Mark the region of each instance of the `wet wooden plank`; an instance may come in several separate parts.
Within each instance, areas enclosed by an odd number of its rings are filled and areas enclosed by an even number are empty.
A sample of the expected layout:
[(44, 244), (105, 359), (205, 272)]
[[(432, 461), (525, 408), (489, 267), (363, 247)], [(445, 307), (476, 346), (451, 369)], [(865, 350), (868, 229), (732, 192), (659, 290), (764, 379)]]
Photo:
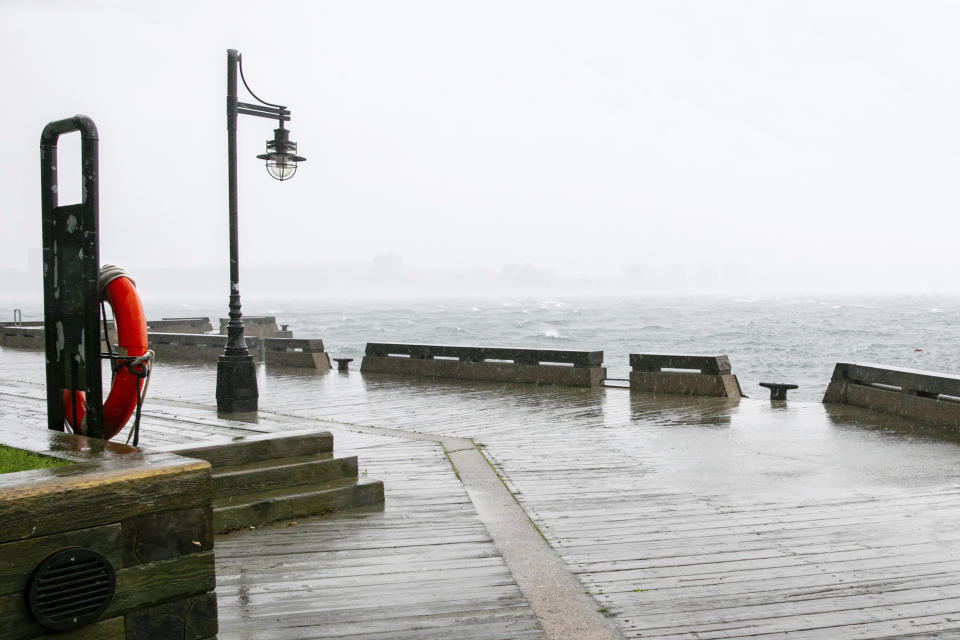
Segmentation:
[[(128, 640), (125, 631), (125, 619), (122, 617), (116, 617), (105, 620), (101, 620), (84, 627), (71, 632), (63, 632), (57, 635), (58, 640)], [(42, 640), (50, 637), (50, 633), (44, 633), (33, 638), (32, 640)]]
[[(438, 445), (356, 434), (342, 438), (364, 447), (359, 466), (368, 468), (370, 476), (385, 478), (386, 504), (383, 512), (298, 521), (295, 526), (278, 525), (218, 538), (218, 592), (221, 614), (221, 638), (252, 632), (258, 638), (418, 637), (431, 638), (540, 638), (543, 632), (481, 524)], [(335, 435), (335, 451), (341, 452), (340, 435)]]
[(59, 467), (65, 470), (59, 477), (52, 475), (37, 483), (10, 484), (0, 489), (0, 520), (3, 524), (2, 539), (12, 540), (33, 535), (46, 535), (100, 524), (106, 521), (119, 521), (139, 515), (174, 508), (200, 507), (210, 496), (210, 470), (207, 464), (180, 458), (179, 460), (161, 461), (151, 468), (105, 470), (78, 476), (74, 467)]

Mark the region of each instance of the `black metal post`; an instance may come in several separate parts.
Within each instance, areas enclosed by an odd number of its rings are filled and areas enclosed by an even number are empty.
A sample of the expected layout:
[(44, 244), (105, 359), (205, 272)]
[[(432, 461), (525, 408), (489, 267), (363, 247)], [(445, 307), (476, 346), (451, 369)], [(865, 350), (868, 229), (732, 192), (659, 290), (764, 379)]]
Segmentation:
[[(63, 394), (65, 390), (84, 391), (86, 396), (85, 434), (103, 439), (102, 390), (99, 323), (98, 162), (98, 131), (93, 121), (85, 115), (76, 116), (47, 124), (41, 135), (41, 191), (45, 337), (48, 428), (64, 431), (64, 409)], [(82, 195), (80, 204), (58, 206), (57, 147), (60, 135), (80, 131), (82, 164)]]
[(237, 130), (238, 108), (237, 86), (238, 52), (232, 49), (227, 51), (227, 107), (228, 163), (229, 228), (230, 240), (230, 284), (228, 338), (224, 353), (219, 357), (216, 394), (218, 410), (227, 413), (256, 411), (258, 407), (258, 393), (255, 364), (245, 345), (239, 288), (238, 245), (237, 164)]

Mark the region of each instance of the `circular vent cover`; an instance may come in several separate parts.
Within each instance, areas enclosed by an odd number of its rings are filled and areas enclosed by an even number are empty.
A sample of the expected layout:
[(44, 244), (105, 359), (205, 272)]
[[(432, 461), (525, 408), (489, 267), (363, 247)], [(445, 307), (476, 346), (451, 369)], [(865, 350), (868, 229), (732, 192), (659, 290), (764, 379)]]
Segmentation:
[(115, 572), (109, 561), (102, 555), (90, 549), (79, 547), (68, 547), (56, 551), (45, 558), (34, 571), (27, 585), (26, 596), (28, 608), (37, 621), (47, 629), (58, 631), (72, 630), (94, 621), (104, 612), (113, 597), (115, 586)]

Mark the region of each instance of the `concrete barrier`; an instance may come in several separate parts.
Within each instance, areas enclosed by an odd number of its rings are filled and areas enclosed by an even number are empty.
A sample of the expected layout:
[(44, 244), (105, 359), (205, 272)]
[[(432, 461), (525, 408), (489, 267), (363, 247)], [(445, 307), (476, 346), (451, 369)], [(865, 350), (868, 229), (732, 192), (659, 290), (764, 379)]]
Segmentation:
[(960, 376), (873, 364), (837, 363), (822, 403), (843, 403), (886, 412), (901, 416), (960, 428)]
[[(248, 316), (244, 315), (242, 319), (244, 324), (244, 333), (246, 336), (262, 338), (293, 338), (293, 332), (288, 330), (284, 324), (282, 328), (278, 327), (275, 316)], [(227, 330), (228, 318), (220, 318), (220, 335), (227, 335)]]
[(654, 393), (740, 398), (742, 394), (738, 380), (731, 372), (731, 366), (727, 355), (714, 356), (644, 353), (642, 354), (630, 354), (629, 361), (631, 366), (630, 379), (630, 389)]
[(27, 349), (32, 349), (41, 350), (45, 349), (45, 340), (44, 327), (42, 326), (6, 326), (0, 327), (0, 346)]
[(167, 333), (185, 333), (200, 334), (213, 331), (213, 327), (208, 317), (185, 317), (181, 318), (164, 318), (160, 320), (148, 320), (147, 325), (148, 331)]
[(442, 378), (588, 387), (601, 385), (606, 376), (606, 369), (602, 367), (603, 351), (580, 351), (494, 347), (482, 347), (384, 343), (368, 343), (360, 370), (365, 373), (390, 373)]
[[(45, 350), (45, 330), (43, 324), (13, 326), (0, 326), (0, 346), (26, 349)], [(116, 335), (112, 320), (108, 325), (108, 330), (115, 343)], [(101, 349), (106, 351), (106, 343), (101, 339)]]
[[(223, 353), (227, 342), (227, 335), (207, 334), (177, 333), (150, 332), (148, 336), (148, 345), (155, 353), (158, 361), (177, 360), (185, 361), (216, 362)], [(260, 359), (260, 349), (258, 337), (245, 337), (245, 341), (249, 351), (256, 361)]]
[(264, 361), (269, 366), (281, 366), (312, 369), (327, 369), (331, 368), (329, 356), (324, 350), (324, 345), (322, 339), (266, 338), (262, 340)]
[[(159, 360), (175, 361), (216, 362), (226, 346), (227, 336), (214, 334), (162, 332), (148, 332), (148, 345), (155, 353)], [(44, 327), (2, 326), (0, 330), (0, 346), (17, 348), (45, 350)], [(260, 343), (257, 337), (246, 336), (245, 340), (250, 354), (258, 361), (263, 359), (260, 350)], [(109, 328), (114, 341), (113, 327)], [(101, 348), (105, 351), (107, 344), (103, 343)], [(325, 367), (330, 368), (328, 359)], [(293, 356), (298, 357), (305, 361), (304, 356)]]

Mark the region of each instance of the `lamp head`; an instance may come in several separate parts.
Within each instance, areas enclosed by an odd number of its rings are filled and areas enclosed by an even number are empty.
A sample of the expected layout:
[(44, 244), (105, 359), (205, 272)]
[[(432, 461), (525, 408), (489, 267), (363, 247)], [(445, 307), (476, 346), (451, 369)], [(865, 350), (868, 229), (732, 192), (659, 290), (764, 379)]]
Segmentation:
[(297, 155), (297, 143), (289, 141), (289, 131), (284, 128), (281, 120), (280, 127), (274, 130), (274, 139), (266, 141), (266, 153), (258, 155), (258, 159), (265, 160), (267, 169), (271, 176), (281, 181), (291, 178), (296, 173), (298, 162), (307, 161), (304, 157)]

